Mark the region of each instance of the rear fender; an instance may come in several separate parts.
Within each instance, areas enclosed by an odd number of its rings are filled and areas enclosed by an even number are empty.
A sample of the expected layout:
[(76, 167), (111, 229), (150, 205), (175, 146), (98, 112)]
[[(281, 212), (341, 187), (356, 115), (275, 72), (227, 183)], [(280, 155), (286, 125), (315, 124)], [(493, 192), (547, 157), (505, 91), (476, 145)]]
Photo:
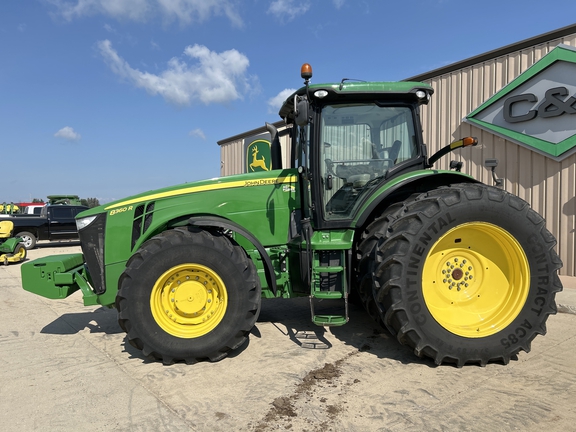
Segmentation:
[(375, 199), (366, 207), (357, 220), (356, 226), (361, 227), (366, 225), (374, 219), (374, 215), (378, 215), (388, 207), (393, 204), (404, 200), (414, 193), (422, 193), (439, 187), (457, 183), (481, 183), (469, 176), (460, 173), (452, 172), (440, 172), (430, 175), (428, 170), (426, 175), (421, 175), (408, 178), (387, 189)]

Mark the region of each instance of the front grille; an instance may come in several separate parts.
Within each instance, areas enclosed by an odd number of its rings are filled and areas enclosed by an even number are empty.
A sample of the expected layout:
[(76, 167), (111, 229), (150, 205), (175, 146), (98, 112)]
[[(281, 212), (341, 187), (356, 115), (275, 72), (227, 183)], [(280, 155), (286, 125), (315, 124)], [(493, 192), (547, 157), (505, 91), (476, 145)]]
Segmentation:
[(92, 223), (83, 229), (79, 231), (79, 235), (82, 250), (89, 272), (93, 289), (96, 294), (102, 294), (106, 291), (105, 278), (104, 242), (106, 219), (106, 212), (98, 215)]

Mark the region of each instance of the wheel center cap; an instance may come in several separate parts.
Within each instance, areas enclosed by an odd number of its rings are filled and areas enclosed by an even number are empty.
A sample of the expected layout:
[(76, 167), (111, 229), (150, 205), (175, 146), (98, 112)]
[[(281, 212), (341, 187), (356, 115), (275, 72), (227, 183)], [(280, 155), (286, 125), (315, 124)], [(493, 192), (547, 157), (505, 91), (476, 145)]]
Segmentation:
[(458, 280), (462, 279), (463, 275), (463, 271), (461, 269), (457, 268), (458, 269), (454, 269), (452, 273), (452, 277), (454, 280)]
[(208, 296), (204, 285), (195, 281), (187, 281), (178, 286), (178, 287), (173, 294), (172, 297), (174, 307), (185, 314), (194, 314), (201, 313), (207, 302)]

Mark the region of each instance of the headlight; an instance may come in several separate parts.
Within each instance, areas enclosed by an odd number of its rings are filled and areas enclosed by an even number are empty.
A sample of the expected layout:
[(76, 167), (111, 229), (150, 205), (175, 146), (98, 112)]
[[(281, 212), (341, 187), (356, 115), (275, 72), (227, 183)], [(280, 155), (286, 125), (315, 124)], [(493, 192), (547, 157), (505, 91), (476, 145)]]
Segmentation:
[(78, 232), (79, 231), (83, 229), (89, 225), (96, 219), (97, 215), (93, 215), (95, 216), (83, 217), (85, 218), (76, 219), (76, 224)]

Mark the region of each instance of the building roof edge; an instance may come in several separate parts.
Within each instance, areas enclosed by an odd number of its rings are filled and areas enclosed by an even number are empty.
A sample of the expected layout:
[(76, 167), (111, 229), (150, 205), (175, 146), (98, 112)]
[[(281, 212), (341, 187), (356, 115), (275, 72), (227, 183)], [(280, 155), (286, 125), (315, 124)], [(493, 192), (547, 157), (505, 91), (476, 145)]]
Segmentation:
[(461, 69), (517, 51), (571, 34), (576, 33), (576, 23), (568, 26), (555, 30), (533, 37), (478, 55), (448, 65), (437, 69), (404, 79), (403, 81), (423, 81)]
[[(219, 146), (230, 143), (230, 142), (242, 139), (267, 132), (266, 125), (258, 128), (227, 138), (217, 141), (217, 143)], [(271, 123), (273, 125), (277, 128), (280, 128), (286, 126), (284, 120), (279, 120), (279, 121)]]

